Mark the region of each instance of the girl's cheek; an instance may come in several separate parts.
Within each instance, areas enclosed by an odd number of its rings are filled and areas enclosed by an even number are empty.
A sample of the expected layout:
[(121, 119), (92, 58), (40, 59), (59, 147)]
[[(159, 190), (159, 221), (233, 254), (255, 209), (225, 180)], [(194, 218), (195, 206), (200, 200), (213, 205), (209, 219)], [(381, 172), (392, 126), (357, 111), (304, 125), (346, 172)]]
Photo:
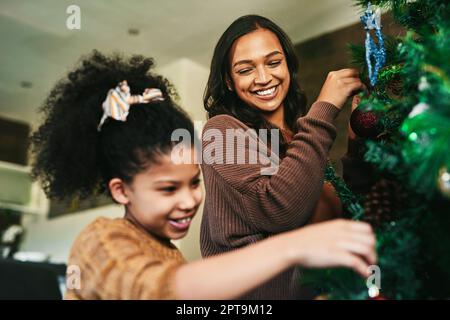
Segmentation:
[(200, 185), (197, 189), (196, 194), (196, 199), (198, 204), (199, 204), (203, 201), (203, 197), (204, 195), (203, 190), (201, 186)]

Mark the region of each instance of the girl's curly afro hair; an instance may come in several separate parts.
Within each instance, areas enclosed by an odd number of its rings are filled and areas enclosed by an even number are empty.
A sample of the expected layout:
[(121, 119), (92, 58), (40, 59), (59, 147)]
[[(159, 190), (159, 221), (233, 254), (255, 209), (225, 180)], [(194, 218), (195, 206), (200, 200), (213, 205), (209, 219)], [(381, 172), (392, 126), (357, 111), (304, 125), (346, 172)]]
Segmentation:
[[(31, 150), (34, 155), (32, 178), (40, 180), (46, 193), (49, 197), (61, 199), (77, 197), (82, 199), (94, 194), (108, 193), (107, 184), (111, 178), (116, 177), (130, 183), (134, 175), (158, 160), (158, 156), (168, 152), (175, 146), (170, 136), (175, 129), (188, 129), (193, 140), (195, 136), (192, 121), (173, 101), (175, 91), (166, 79), (151, 72), (154, 63), (152, 59), (137, 55), (126, 58), (118, 54), (108, 56), (96, 51), (81, 59), (80, 64), (53, 88), (41, 109), (46, 121), (31, 135)], [(147, 88), (159, 88), (162, 92), (165, 100), (157, 103), (132, 105), (126, 122), (122, 122), (108, 118), (99, 133), (97, 127), (103, 113), (102, 104), (106, 97), (108, 90), (113, 88), (122, 80), (127, 80), (132, 94), (140, 94)]]

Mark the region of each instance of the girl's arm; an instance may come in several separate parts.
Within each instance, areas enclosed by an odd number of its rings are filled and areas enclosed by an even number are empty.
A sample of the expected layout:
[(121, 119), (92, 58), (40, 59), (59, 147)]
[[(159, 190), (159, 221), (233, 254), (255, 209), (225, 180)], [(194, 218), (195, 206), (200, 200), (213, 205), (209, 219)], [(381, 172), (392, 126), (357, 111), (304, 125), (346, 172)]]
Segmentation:
[(367, 276), (367, 267), (376, 262), (375, 245), (375, 238), (369, 225), (364, 223), (341, 220), (336, 220), (331, 222), (327, 222), (305, 227), (301, 229), (284, 233), (238, 250), (191, 263), (185, 264), (178, 269), (174, 277), (174, 291), (176, 297), (180, 299), (232, 299), (240, 296), (269, 280), (284, 270), (294, 265), (317, 268), (334, 267), (348, 267), (353, 269), (363, 276)]

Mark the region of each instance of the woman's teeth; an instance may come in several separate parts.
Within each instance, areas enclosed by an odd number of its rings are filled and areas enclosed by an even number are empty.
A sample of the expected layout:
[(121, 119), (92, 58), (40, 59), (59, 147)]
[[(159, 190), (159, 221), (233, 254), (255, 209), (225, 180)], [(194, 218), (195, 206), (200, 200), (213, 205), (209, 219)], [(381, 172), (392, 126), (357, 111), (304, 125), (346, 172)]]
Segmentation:
[(275, 92), (276, 87), (272, 87), (272, 88), (265, 90), (256, 91), (256, 94), (261, 96), (265, 96), (270, 95)]

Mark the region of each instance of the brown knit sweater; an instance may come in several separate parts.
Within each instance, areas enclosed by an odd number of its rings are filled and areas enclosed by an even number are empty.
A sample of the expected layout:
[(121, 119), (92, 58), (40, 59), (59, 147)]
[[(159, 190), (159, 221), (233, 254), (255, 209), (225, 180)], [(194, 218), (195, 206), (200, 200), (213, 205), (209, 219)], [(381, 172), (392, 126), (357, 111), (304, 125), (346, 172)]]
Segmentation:
[(69, 260), (69, 265), (77, 265), (81, 272), (81, 290), (71, 289), (66, 290), (65, 299), (77, 300), (84, 299), (175, 299), (172, 282), (174, 271), (185, 261), (180, 252), (174, 245), (169, 242), (165, 243), (154, 237), (144, 230), (125, 219), (121, 218), (116, 219), (98, 218), (82, 231), (73, 244)]
[[(324, 181), (324, 171), (328, 153), (337, 132), (333, 123), (339, 111), (334, 105), (324, 102), (317, 102), (312, 105), (307, 115), (297, 120), (299, 130), (294, 136), (284, 157), (279, 163), (278, 172), (274, 175), (260, 175), (261, 164), (206, 164), (204, 160), (202, 166), (206, 189), (206, 196), (201, 228), (201, 250), (204, 257), (218, 254), (242, 247), (276, 234), (303, 226), (308, 222), (320, 196)], [(296, 299), (302, 296), (299, 280), (300, 274), (298, 268), (291, 268), (241, 298), (246, 299)], [(218, 129), (225, 137), (226, 129), (250, 129), (236, 118), (226, 115), (219, 115), (207, 120), (203, 133), (209, 129)], [(203, 140), (203, 151), (211, 142)], [(251, 142), (244, 147), (249, 148)], [(224, 151), (226, 146), (224, 141)]]

